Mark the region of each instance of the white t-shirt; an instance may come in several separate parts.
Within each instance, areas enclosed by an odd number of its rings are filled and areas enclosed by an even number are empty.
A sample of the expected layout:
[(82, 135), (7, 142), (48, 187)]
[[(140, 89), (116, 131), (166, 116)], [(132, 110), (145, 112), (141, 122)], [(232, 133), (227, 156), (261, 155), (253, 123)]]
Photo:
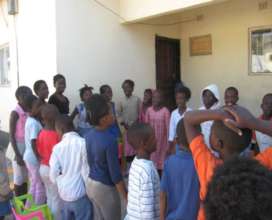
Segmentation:
[(32, 165), (36, 165), (39, 164), (39, 163), (34, 153), (32, 148), (31, 141), (37, 139), (39, 133), (42, 128), (42, 126), (39, 121), (34, 118), (29, 116), (26, 121), (25, 126), (25, 150), (23, 158), (25, 162), (32, 164)]
[(174, 140), (176, 136), (176, 130), (178, 122), (182, 119), (187, 111), (189, 111), (193, 110), (187, 107), (186, 111), (181, 115), (178, 108), (174, 110), (171, 114), (170, 122), (169, 127), (169, 134), (168, 141), (174, 141)]
[(262, 152), (267, 148), (272, 146), (272, 137), (257, 131), (256, 132), (256, 140), (260, 150), (260, 152)]
[(129, 174), (128, 191), (128, 198), (127, 213), (126, 220), (142, 220), (147, 219), (158, 220), (160, 216), (159, 208), (159, 203), (160, 183), (159, 176), (155, 167), (151, 160), (139, 159), (138, 160), (136, 156), (131, 165)]

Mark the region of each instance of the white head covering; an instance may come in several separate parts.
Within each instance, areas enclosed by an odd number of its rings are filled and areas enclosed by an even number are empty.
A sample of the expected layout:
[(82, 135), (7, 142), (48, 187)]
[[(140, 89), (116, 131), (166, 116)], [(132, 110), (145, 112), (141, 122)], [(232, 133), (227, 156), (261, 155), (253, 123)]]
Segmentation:
[(200, 97), (202, 106), (200, 109), (206, 109), (204, 105), (203, 99), (203, 95), (204, 91), (209, 90), (212, 94), (213, 92), (213, 94), (218, 101), (219, 102), (217, 102), (210, 108), (213, 109), (218, 109), (220, 106), (220, 95), (219, 91), (218, 86), (214, 84), (211, 84), (209, 85), (203, 89), (202, 89)]

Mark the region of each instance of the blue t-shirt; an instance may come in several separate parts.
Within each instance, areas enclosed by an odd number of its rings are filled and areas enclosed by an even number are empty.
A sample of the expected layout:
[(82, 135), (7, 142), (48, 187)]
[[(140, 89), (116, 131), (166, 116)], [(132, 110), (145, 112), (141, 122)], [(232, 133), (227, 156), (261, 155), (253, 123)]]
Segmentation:
[(94, 180), (103, 183), (103, 184), (112, 186), (121, 181), (122, 177), (119, 163), (118, 158), (118, 147), (116, 139), (110, 134), (108, 130), (99, 130), (92, 128), (85, 136), (86, 143), (87, 157), (90, 170), (89, 177)]
[(166, 220), (196, 220), (199, 208), (200, 201), (199, 198), (199, 182), (197, 174), (195, 168), (193, 159), (191, 153), (179, 150), (175, 154), (169, 157), (165, 162), (164, 166), (164, 170), (161, 182), (161, 191), (166, 193), (167, 197), (167, 201)]

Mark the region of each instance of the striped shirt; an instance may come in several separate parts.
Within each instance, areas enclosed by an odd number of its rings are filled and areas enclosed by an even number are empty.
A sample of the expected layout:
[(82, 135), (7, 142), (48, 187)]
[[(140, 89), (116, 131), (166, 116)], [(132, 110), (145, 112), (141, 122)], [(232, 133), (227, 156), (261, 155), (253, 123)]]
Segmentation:
[(149, 219), (155, 220), (159, 219), (159, 204), (160, 182), (159, 177), (154, 165), (151, 160), (139, 159), (138, 160), (136, 156), (131, 165), (129, 174), (128, 191), (128, 198), (127, 213), (126, 220), (145, 220)]

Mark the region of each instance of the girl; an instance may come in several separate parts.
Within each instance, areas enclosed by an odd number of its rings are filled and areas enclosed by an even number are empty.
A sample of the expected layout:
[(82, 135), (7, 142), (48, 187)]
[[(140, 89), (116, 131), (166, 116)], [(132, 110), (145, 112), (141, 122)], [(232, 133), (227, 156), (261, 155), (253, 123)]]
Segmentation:
[(146, 89), (144, 92), (144, 96), (143, 101), (140, 108), (139, 121), (141, 122), (145, 122), (145, 115), (147, 110), (151, 105), (152, 107), (152, 90), (150, 89)]
[(122, 176), (118, 159), (117, 141), (114, 138), (110, 133), (108, 129), (114, 121), (114, 118), (110, 107), (104, 97), (100, 95), (93, 95), (86, 105), (89, 114), (91, 114), (91, 123), (94, 127), (85, 135), (87, 156), (89, 167), (89, 177), (87, 181), (87, 195), (92, 202), (94, 207), (94, 214), (98, 219), (111, 220), (121, 220), (121, 211), (120, 194), (127, 200), (127, 196), (124, 183)]
[(40, 121), (40, 112), (43, 102), (33, 95), (28, 97), (26, 104), (28, 109), (29, 115), (26, 121), (25, 128), (25, 142), (26, 148), (23, 159), (24, 159), (28, 171), (30, 183), (29, 194), (32, 194), (35, 204), (40, 205), (45, 203), (46, 201), (45, 189), (40, 176), (39, 171), (40, 165), (38, 159), (38, 155), (36, 146), (36, 142), (38, 135), (42, 128)]
[(54, 76), (53, 80), (54, 86), (56, 89), (55, 93), (54, 94), (50, 96), (48, 103), (50, 104), (54, 104), (58, 109), (61, 115), (62, 114), (69, 114), (69, 101), (67, 97), (63, 95), (64, 92), (66, 88), (66, 80), (64, 76), (60, 74), (58, 74)]
[(18, 103), (15, 109), (11, 112), (10, 119), (10, 136), (11, 144), (13, 148), (15, 155), (15, 159), (13, 162), (14, 181), (14, 185), (15, 195), (18, 196), (23, 195), (27, 193), (27, 170), (25, 164), (23, 160), (23, 156), (25, 151), (25, 123), (27, 118), (26, 105), (26, 100), (28, 96), (32, 95), (32, 92), (30, 88), (25, 86), (21, 86), (16, 90), (15, 95)]
[(48, 98), (49, 92), (48, 87), (45, 81), (43, 80), (39, 80), (34, 83), (33, 89), (38, 98), (44, 103), (46, 103), (46, 101), (44, 101)]
[(86, 133), (91, 127), (91, 125), (89, 124), (86, 110), (85, 105), (86, 101), (91, 98), (92, 94), (93, 87), (88, 87), (90, 86), (86, 85), (80, 89), (80, 96), (82, 103), (78, 104), (72, 113), (71, 115), (71, 119), (74, 120), (74, 119), (78, 114), (78, 119), (77, 130), (80, 136), (84, 136)]
[(163, 100), (161, 92), (157, 90), (155, 90), (153, 94), (152, 101), (152, 107), (148, 108), (147, 112), (146, 113), (146, 122), (150, 124), (153, 128), (155, 130), (155, 134), (157, 142), (157, 148), (156, 150), (151, 156), (152, 161), (154, 162), (159, 173), (161, 175), (162, 170), (165, 157), (167, 149), (168, 149), (168, 140), (169, 126), (170, 114), (167, 108), (163, 106)]
[[(207, 109), (213, 110), (218, 109), (220, 106), (220, 99), (219, 90), (217, 86), (218, 85), (212, 84), (203, 89), (201, 93), (201, 101), (203, 106), (198, 109), (203, 110), (209, 110)], [(202, 133), (204, 136), (205, 142), (210, 149), (210, 140), (209, 142), (211, 128), (213, 121), (207, 121), (203, 123), (201, 123), (201, 129)]]
[(188, 107), (187, 106), (188, 101), (189, 101), (191, 96), (191, 92), (190, 89), (184, 86), (180, 86), (175, 89), (175, 98), (177, 107), (171, 114), (170, 122), (169, 127), (169, 134), (168, 138), (169, 144), (169, 152), (167, 153), (174, 153), (175, 145), (176, 131), (177, 125), (179, 122), (184, 116), (185, 112), (192, 110)]
[(116, 117), (116, 113), (115, 104), (112, 100), (113, 95), (111, 87), (108, 85), (102, 85), (100, 88), (100, 93), (103, 97), (107, 98), (106, 99), (110, 104), (112, 108), (112, 112), (114, 117), (115, 122), (111, 125), (109, 129), (110, 133), (112, 133), (116, 139), (117, 141), (120, 137), (121, 139), (121, 132), (119, 127), (118, 124)]
[(122, 89), (123, 89), (125, 95), (120, 104), (119, 109), (120, 124), (124, 127), (125, 131), (124, 138), (125, 148), (125, 152), (126, 160), (128, 164), (128, 167), (134, 158), (135, 154), (135, 152), (131, 146), (129, 144), (127, 140), (127, 136), (126, 134), (127, 130), (134, 122), (138, 121), (140, 108), (140, 99), (136, 96), (133, 95), (134, 87), (135, 83), (131, 80), (125, 80), (122, 85)]

